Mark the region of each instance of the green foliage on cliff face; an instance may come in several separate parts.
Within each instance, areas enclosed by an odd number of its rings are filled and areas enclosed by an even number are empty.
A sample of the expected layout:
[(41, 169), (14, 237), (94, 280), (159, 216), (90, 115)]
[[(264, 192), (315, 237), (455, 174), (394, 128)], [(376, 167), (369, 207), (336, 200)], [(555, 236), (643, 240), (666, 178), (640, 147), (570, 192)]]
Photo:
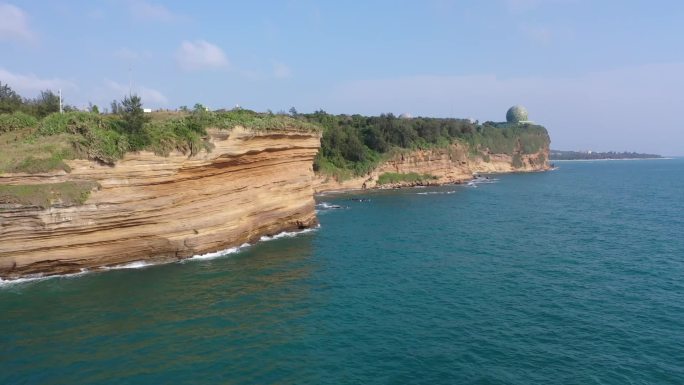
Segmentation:
[(513, 167), (518, 168), (520, 168), (524, 166), (521, 155), (516, 153), (512, 157), (512, 162)]
[(384, 173), (379, 176), (377, 184), (381, 185), (392, 184), (405, 182), (410, 183), (426, 183), (433, 180), (438, 179), (434, 176), (429, 174), (421, 174), (413, 172), (409, 173)]
[(0, 185), (0, 204), (4, 205), (9, 204), (18, 204), (26, 206), (35, 206), (45, 208), (60, 204), (65, 206), (82, 205), (88, 198), (92, 190), (98, 186), (93, 182), (62, 182), (64, 183), (44, 184), (18, 185)]
[(372, 117), (357, 115), (331, 115), (321, 111), (310, 114), (298, 114), (297, 118), (323, 126), (322, 146), (314, 165), (316, 171), (342, 179), (353, 176), (360, 176), (369, 172), (383, 160), (391, 157), (394, 152), (419, 149), (444, 148), (455, 142), (467, 144), (470, 156), (478, 156), (489, 162), (489, 153), (507, 154), (512, 156), (516, 154), (534, 154), (549, 146), (549, 138), (546, 129), (541, 126), (530, 124), (513, 124), (488, 122), (480, 124), (461, 119), (421, 118), (398, 118), (390, 114)]

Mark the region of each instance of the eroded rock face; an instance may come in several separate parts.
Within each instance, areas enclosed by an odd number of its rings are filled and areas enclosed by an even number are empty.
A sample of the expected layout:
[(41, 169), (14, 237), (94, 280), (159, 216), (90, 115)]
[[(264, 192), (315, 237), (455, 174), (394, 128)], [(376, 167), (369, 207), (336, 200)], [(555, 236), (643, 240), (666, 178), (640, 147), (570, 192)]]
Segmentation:
[(83, 206), (42, 208), (31, 207), (6, 207), (0, 210), (0, 277), (13, 278), (36, 273), (51, 274), (67, 273), (136, 261), (160, 261), (175, 260), (232, 247), (283, 231), (309, 227), (316, 224), (312, 184), (313, 175), (312, 164), (320, 145), (319, 134), (284, 132), (255, 133), (236, 127), (230, 133), (212, 132), (211, 137), (215, 147), (210, 153), (201, 153), (192, 157), (178, 153), (163, 158), (147, 152), (128, 155), (113, 167), (83, 160), (69, 161), (72, 172), (47, 175), (0, 175), (0, 184), (50, 183), (85, 180), (97, 182), (100, 187), (93, 191)]
[(350, 189), (371, 188), (388, 188), (409, 186), (413, 183), (399, 183), (390, 185), (378, 186), (377, 181), (380, 175), (384, 173), (410, 173), (429, 174), (438, 178), (428, 183), (436, 185), (455, 183), (460, 183), (472, 179), (474, 174), (481, 173), (502, 173), (543, 171), (549, 169), (548, 162), (549, 148), (545, 148), (535, 154), (519, 154), (515, 156), (504, 154), (494, 154), (486, 151), (476, 156), (470, 156), (468, 149), (464, 144), (457, 142), (446, 148), (414, 151), (396, 155), (391, 159), (381, 164), (368, 175), (340, 182), (320, 174), (314, 182), (316, 192)]

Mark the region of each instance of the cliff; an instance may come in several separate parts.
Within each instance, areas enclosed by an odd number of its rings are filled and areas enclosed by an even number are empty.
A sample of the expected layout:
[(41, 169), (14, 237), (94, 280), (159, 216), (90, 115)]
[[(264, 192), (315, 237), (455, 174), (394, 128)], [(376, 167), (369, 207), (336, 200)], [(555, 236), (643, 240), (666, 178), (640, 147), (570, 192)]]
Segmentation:
[(409, 151), (396, 154), (392, 156), (366, 175), (342, 181), (319, 173), (314, 182), (314, 188), (316, 192), (332, 191), (350, 189), (373, 188), (391, 188), (413, 186), (424, 182), (401, 182), (382, 185), (378, 183), (380, 176), (385, 173), (407, 174), (412, 173), (429, 175), (435, 178), (427, 183), (434, 185), (461, 183), (472, 179), (474, 174), (485, 173), (500, 173), (544, 171), (549, 169), (548, 161), (549, 149), (548, 144), (533, 153), (524, 153), (519, 146), (512, 155), (504, 153), (493, 153), (487, 148), (473, 148), (467, 144), (458, 141), (445, 148)]
[(312, 184), (313, 175), (312, 162), (320, 146), (320, 134), (286, 131), (254, 132), (237, 127), (229, 132), (216, 130), (210, 131), (210, 139), (215, 148), (209, 153), (203, 151), (192, 157), (175, 152), (164, 158), (149, 152), (129, 153), (112, 167), (85, 160), (68, 160), (69, 174), (63, 171), (41, 174), (0, 174), (0, 185), (23, 187), (61, 185), (72, 182), (93, 187), (82, 205), (55, 195), (47, 208), (34, 205), (6, 202), (0, 206), (0, 277), (13, 278), (33, 274), (54, 274), (69, 273), (143, 260), (156, 262), (177, 260), (200, 254), (226, 249), (278, 232), (316, 225)]

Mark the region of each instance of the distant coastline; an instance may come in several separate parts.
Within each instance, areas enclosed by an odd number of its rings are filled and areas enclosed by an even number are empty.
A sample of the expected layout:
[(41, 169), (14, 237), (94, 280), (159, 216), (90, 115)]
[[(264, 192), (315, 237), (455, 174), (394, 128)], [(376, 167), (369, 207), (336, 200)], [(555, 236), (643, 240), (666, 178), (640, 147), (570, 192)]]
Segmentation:
[(609, 161), (628, 161), (651, 160), (671, 160), (676, 158), (674, 157), (659, 157), (657, 158), (614, 158), (592, 159), (550, 159), (550, 161), (555, 162), (588, 162)]
[(550, 150), (550, 161), (579, 160), (627, 160), (650, 159), (664, 159), (663, 156), (656, 154), (650, 154), (631, 152), (613, 152), (615, 151), (605, 152), (579, 151)]

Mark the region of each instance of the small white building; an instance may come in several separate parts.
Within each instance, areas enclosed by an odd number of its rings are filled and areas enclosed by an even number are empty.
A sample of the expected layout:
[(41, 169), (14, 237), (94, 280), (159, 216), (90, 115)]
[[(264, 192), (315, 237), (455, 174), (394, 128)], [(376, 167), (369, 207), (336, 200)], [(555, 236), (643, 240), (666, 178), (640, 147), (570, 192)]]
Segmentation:
[(145, 113), (151, 113), (152, 111), (152, 109), (150, 108), (144, 108), (143, 111)]

